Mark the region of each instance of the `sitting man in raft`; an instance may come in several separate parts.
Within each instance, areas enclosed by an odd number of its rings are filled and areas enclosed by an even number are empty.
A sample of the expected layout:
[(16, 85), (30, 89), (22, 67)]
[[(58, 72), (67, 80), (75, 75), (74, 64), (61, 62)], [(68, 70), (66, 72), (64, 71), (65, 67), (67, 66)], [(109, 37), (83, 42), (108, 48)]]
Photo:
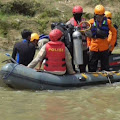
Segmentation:
[[(46, 61), (44, 65), (44, 70), (50, 73), (58, 75), (62, 75), (66, 73), (66, 70), (68, 74), (75, 74), (75, 70), (74, 72), (71, 61), (71, 56), (68, 49), (65, 47), (64, 43), (59, 40), (62, 38), (63, 34), (59, 29), (55, 29), (53, 30), (49, 33), (50, 42), (49, 42), (43, 46), (36, 57), (28, 66), (30, 68), (34, 68), (38, 63), (42, 63), (43, 60), (46, 59)], [(39, 68), (40, 70), (40, 67)]]

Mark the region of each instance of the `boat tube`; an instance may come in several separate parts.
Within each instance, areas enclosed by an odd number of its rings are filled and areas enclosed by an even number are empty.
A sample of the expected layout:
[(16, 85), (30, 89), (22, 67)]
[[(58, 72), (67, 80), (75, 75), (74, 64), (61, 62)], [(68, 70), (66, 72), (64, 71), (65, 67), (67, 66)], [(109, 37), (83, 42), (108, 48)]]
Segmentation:
[(1, 74), (2, 79), (0, 79), (0, 81), (1, 81), (8, 86), (15, 89), (19, 89), (24, 90), (24, 89), (37, 90), (59, 90), (72, 89), (79, 88), (83, 86), (96, 85), (109, 83), (118, 82), (120, 81), (120, 72), (113, 71), (109, 72), (105, 71), (103, 72), (85, 73), (80, 73), (72, 75), (64, 75), (60, 76), (51, 74), (46, 72), (37, 72), (33, 69), (29, 68), (25, 66), (13, 63), (9, 63), (5, 65), (4, 65), (1, 70), (0, 74)]

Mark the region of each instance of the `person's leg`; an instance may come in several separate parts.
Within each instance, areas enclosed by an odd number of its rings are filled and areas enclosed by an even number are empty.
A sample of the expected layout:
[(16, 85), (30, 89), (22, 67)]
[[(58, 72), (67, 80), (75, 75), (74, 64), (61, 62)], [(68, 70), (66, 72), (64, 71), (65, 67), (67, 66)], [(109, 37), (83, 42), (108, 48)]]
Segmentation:
[(86, 65), (79, 65), (80, 73), (86, 72)]
[(88, 68), (89, 72), (96, 72), (97, 68), (98, 61), (99, 57), (99, 52), (96, 52), (90, 51), (89, 55), (89, 59)]
[(80, 70), (81, 74), (82, 72), (86, 72), (86, 66), (88, 63), (88, 58), (89, 60), (88, 53), (87, 54), (88, 50), (84, 50), (83, 53), (83, 65), (79, 65)]
[(109, 54), (107, 49), (106, 51), (100, 52), (100, 56), (101, 64), (101, 70), (109, 70)]

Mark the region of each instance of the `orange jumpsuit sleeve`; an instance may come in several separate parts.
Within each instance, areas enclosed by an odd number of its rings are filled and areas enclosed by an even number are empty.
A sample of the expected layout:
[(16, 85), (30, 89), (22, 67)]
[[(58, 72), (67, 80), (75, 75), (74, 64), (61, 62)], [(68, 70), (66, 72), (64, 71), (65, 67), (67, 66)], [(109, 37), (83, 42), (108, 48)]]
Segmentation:
[(87, 37), (87, 47), (90, 47), (91, 43), (91, 38)]
[(111, 45), (111, 52), (114, 48), (114, 46), (117, 39), (117, 31), (113, 26), (111, 20), (108, 19), (107, 21), (108, 23), (109, 31), (110, 29), (108, 39), (109, 45)]
[(110, 44), (112, 39), (112, 33), (113, 32), (109, 31), (108, 40), (109, 45)]
[[(91, 43), (91, 38), (87, 37), (87, 47), (90, 47)], [(94, 23), (94, 19), (93, 18), (88, 21), (91, 25)]]

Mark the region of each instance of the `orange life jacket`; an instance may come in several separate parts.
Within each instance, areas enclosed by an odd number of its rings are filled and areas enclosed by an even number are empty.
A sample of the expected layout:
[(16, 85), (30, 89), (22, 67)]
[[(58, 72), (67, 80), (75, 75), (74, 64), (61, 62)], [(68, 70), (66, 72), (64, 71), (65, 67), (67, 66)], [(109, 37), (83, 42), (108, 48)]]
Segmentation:
[(46, 45), (46, 62), (44, 66), (44, 70), (53, 72), (56, 71), (60, 72), (61, 71), (66, 71), (65, 55), (65, 47), (64, 43), (59, 41), (55, 42), (50, 41), (50, 43), (49, 41)]
[[(90, 51), (92, 51), (99, 52), (100, 50), (100, 52), (103, 51), (110, 49), (109, 48), (109, 44), (111, 41), (108, 42), (107, 37), (106, 39), (96, 38), (87, 38), (87, 43), (89, 47)], [(111, 22), (111, 20), (107, 19), (108, 27), (109, 29), (112, 33), (112, 39), (111, 40), (115, 41), (116, 40), (117, 32), (116, 30), (113, 26)], [(94, 19), (90, 19), (89, 22), (92, 26), (94, 23)]]

